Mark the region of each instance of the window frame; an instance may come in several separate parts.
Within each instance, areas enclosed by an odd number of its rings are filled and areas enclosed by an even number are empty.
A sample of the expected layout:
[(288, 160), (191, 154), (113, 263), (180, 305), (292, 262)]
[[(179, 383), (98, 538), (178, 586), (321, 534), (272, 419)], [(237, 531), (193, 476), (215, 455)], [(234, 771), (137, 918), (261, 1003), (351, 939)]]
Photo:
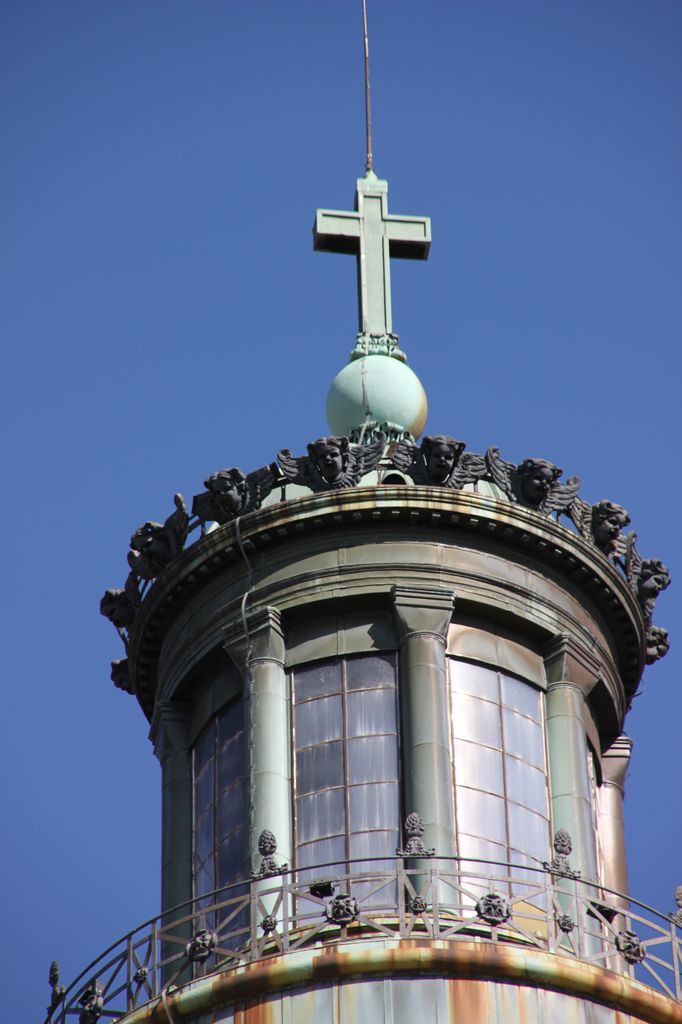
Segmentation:
[[(523, 867), (528, 863), (541, 868), (543, 860), (526, 851), (519, 849), (512, 842), (511, 814), (516, 806), (544, 820), (546, 824), (546, 859), (550, 859), (552, 827), (552, 808), (545, 690), (538, 683), (512, 672), (508, 668), (473, 659), (446, 654), (448, 669), (447, 675), (451, 764), (457, 850), (461, 851), (463, 835), (478, 842), (491, 843), (505, 851), (500, 860)], [(471, 744), (498, 753), (501, 760), (501, 791), (492, 795), (503, 800), (504, 841), (463, 830), (460, 821), (460, 790), (465, 789), (473, 794), (489, 791), (459, 783), (456, 749), (458, 742)], [(496, 708), (496, 717), (499, 746), (484, 741), (456, 736), (456, 726), (453, 706), (455, 693), (463, 693)], [(509, 750), (507, 736), (508, 728), (505, 724), (505, 711), (509, 714), (517, 715), (539, 727), (541, 731), (543, 763), (542, 767), (528, 758)], [(510, 796), (508, 758), (534, 771), (540, 771), (544, 778), (544, 813), (538, 807)], [(497, 700), (492, 700), (489, 696), (456, 689), (455, 683), (456, 664), (467, 664), (493, 674), (496, 680)], [(504, 702), (503, 676), (518, 681), (539, 695), (539, 719)]]
[[(301, 852), (305, 847), (326, 839), (343, 839), (343, 855), (333, 863), (343, 868), (343, 873), (352, 873), (351, 861), (362, 859), (351, 855), (352, 836), (376, 833), (395, 833), (397, 847), (400, 840), (400, 825), (403, 802), (403, 785), (400, 700), (399, 695), (399, 663), (398, 650), (383, 650), (349, 652), (290, 666), (289, 670), (292, 716), (292, 799), (293, 855), (297, 874), (309, 872), (314, 865), (301, 864)], [(372, 782), (372, 780), (351, 782), (350, 761), (350, 745), (355, 739), (393, 737), (395, 745), (395, 778)], [(331, 835), (302, 840), (299, 801), (309, 795), (339, 790), (343, 792), (344, 821), (343, 829)], [(359, 787), (384, 784), (396, 785), (396, 820), (392, 827), (383, 825), (357, 829), (352, 828), (351, 805), (351, 791)], [(332, 739), (299, 747), (297, 740), (297, 709), (304, 704), (310, 704), (339, 695), (341, 700), (341, 736)], [(299, 793), (299, 756), (303, 750), (324, 746), (326, 744), (341, 743), (342, 778), (339, 784), (312, 790), (308, 793)], [(393, 694), (394, 730), (356, 735), (350, 733), (349, 706), (353, 694), (378, 692), (387, 691)], [(299, 698), (296, 676), (300, 671), (331, 664), (339, 664), (339, 688), (309, 697)], [(348, 685), (348, 663), (362, 659), (369, 660), (375, 658), (390, 660), (393, 679), (392, 685), (378, 684)]]

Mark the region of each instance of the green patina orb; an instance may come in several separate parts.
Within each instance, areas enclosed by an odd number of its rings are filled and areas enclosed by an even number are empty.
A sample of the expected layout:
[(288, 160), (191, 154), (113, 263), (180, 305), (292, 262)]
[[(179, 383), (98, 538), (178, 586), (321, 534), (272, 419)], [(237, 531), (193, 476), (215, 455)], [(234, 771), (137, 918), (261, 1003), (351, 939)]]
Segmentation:
[(428, 409), (426, 394), (418, 377), (405, 363), (387, 355), (372, 354), (352, 361), (342, 369), (332, 382), (328, 395), (326, 408), (328, 424), (333, 435), (349, 436), (357, 432), (365, 422), (368, 427), (387, 427), (390, 435), (408, 433), (415, 439), (419, 437), (425, 425)]

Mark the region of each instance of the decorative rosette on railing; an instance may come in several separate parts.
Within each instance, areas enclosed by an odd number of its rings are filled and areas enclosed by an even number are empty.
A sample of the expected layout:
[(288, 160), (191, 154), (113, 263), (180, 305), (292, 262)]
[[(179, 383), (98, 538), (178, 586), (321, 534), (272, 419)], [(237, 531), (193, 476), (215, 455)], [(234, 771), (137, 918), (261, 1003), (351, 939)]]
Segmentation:
[[(662, 915), (633, 898), (580, 878), (567, 886), (564, 876), (551, 869), (447, 857), (429, 865), (427, 889), (419, 894), (414, 887), (424, 885), (425, 866), (408, 866), (399, 858), (393, 867), (369, 870), (365, 861), (350, 862), (335, 878), (299, 879), (290, 871), (268, 881), (240, 880), (211, 895), (192, 900), (131, 931), (107, 949), (64, 990), (56, 963), (50, 968), (51, 997), (45, 1024), (95, 1024), (99, 1020), (118, 1020), (133, 1010), (148, 1018), (168, 991), (183, 983), (234, 970), (237, 977), (247, 964), (267, 965), (269, 958), (292, 952), (299, 967), (306, 952), (317, 957), (321, 951), (352, 938), (351, 928), (356, 922), (365, 957), (371, 958), (371, 940), (412, 943), (425, 935), (436, 942), (442, 956), (459, 943), (499, 943), (502, 929), (505, 949), (516, 949), (529, 963), (536, 953), (556, 955), (559, 974), (571, 961), (636, 980), (682, 1006), (682, 918), (682, 885), (676, 892), (677, 912)], [(178, 1020), (190, 1014), (188, 1001)]]

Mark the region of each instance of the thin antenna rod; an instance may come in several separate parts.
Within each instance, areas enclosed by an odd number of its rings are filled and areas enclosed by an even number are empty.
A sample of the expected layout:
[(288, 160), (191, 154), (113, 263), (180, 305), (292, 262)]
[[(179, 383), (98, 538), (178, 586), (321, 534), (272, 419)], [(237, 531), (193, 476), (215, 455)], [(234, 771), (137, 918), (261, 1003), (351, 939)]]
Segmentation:
[(373, 171), (372, 137), (371, 132), (370, 78), (369, 71), (369, 55), (366, 4), (366, 0), (362, 0), (364, 43), (365, 94), (366, 126), (366, 172)]

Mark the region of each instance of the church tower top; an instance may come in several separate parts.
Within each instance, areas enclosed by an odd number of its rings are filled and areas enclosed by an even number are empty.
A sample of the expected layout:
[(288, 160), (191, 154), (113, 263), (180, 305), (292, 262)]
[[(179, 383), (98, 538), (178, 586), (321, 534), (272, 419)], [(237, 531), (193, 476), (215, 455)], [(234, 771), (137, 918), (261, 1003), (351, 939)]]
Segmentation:
[(333, 381), (327, 400), (327, 417), (332, 431), (360, 441), (370, 438), (373, 430), (382, 429), (389, 437), (415, 439), (422, 433), (427, 413), (426, 395), (418, 378), (405, 364), (406, 358), (398, 345), (398, 336), (393, 331), (390, 276), (390, 257), (423, 260), (428, 258), (431, 240), (430, 218), (388, 214), (388, 182), (378, 177), (373, 170), (368, 44), (366, 6), (363, 0), (366, 128), (366, 173), (357, 181), (354, 211), (318, 210), (313, 230), (314, 250), (354, 254), (357, 261), (358, 300), (358, 335), (349, 363)]

